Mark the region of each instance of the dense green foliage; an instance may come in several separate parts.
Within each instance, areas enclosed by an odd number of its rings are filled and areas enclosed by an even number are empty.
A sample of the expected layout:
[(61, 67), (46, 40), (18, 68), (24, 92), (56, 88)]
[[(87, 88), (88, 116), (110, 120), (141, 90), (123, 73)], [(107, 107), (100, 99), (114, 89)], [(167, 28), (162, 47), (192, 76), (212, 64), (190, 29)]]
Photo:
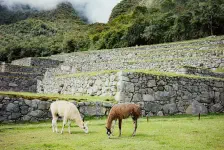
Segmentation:
[[(188, 1), (184, 0), (155, 0), (148, 5), (143, 4), (149, 1), (144, 0), (128, 12), (122, 14), (117, 17), (107, 24), (101, 32), (94, 33), (92, 37), (92, 45), (94, 45), (96, 49), (102, 49), (107, 48), (107, 49), (119, 47), (125, 47), (139, 45), (151, 44), (184, 40), (192, 39), (214, 35), (219, 35), (224, 34), (224, 1), (220, 0), (208, 0), (204, 1), (200, 0), (192, 0)], [(114, 9), (113, 15), (116, 12), (122, 12), (122, 5), (119, 5), (121, 10)]]
[(116, 5), (112, 11), (112, 13), (111, 13), (109, 21), (111, 21), (115, 18), (121, 15), (128, 13), (130, 11), (139, 4), (139, 0), (123, 0), (118, 4)]
[[(15, 23), (7, 24), (6, 23), (0, 26), (0, 60), (6, 61), (10, 61), (19, 58), (26, 57), (43, 56), (47, 56), (63, 52), (68, 52), (82, 50), (87, 50), (88, 46), (87, 32), (88, 28), (84, 23), (78, 16), (73, 7), (69, 4), (60, 4), (57, 9), (49, 11), (44, 11), (32, 13), (27, 19), (19, 21)], [(8, 20), (9, 23), (13, 21)]]
[[(219, 35), (224, 34), (224, 0), (139, 0), (123, 0), (113, 9), (109, 23), (105, 24), (97, 23), (89, 25), (87, 24), (79, 18), (77, 13), (69, 3), (60, 4), (56, 10), (46, 11), (39, 12), (35, 10), (31, 10), (28, 6), (26, 7), (27, 13), (22, 12), (14, 14), (5, 9), (1, 9), (0, 14), (4, 14), (4, 18), (0, 17), (0, 31), (0, 61), (10, 61), (19, 58), (31, 56), (48, 56), (53, 54), (87, 50), (92, 49), (107, 49), (132, 46), (169, 42), (192, 39), (214, 35)], [(21, 13), (20, 17), (16, 17)]]

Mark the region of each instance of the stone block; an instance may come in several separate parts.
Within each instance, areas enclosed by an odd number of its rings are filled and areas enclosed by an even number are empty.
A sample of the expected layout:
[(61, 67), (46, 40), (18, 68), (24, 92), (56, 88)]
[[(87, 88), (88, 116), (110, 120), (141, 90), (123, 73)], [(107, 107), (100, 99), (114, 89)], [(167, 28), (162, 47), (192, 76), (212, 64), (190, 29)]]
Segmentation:
[(163, 112), (161, 111), (160, 110), (157, 114), (157, 116), (164, 116)]
[(174, 103), (170, 104), (167, 104), (162, 107), (164, 113), (167, 114), (174, 114), (178, 112), (177, 105)]
[(143, 101), (154, 101), (155, 100), (154, 96), (148, 94), (144, 94), (143, 97)]
[(222, 112), (224, 109), (224, 107), (219, 103), (212, 105), (209, 110), (209, 112), (214, 113)]
[(207, 107), (206, 109), (205, 105), (202, 105), (204, 104), (197, 102), (199, 101), (193, 101), (192, 104), (192, 114), (194, 115), (198, 115), (199, 113), (202, 114), (207, 114), (208, 112)]
[(156, 85), (156, 81), (154, 80), (149, 80), (147, 84), (148, 87), (155, 87)]
[(160, 107), (162, 106), (156, 103), (149, 102), (145, 102), (144, 107), (144, 108), (147, 112), (151, 112), (156, 113), (161, 110), (162, 107)]
[(6, 111), (15, 112), (19, 112), (19, 105), (18, 104), (10, 103), (9, 103), (6, 108)]

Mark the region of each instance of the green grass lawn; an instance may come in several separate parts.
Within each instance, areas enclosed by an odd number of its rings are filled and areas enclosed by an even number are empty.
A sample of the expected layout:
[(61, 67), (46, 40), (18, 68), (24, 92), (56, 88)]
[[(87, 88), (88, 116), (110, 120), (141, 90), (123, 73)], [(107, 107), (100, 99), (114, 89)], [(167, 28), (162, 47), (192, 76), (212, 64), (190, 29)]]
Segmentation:
[[(137, 133), (135, 137), (131, 137), (133, 129), (132, 119), (123, 120), (122, 136), (118, 138), (118, 126), (115, 127), (115, 135), (109, 140), (107, 136), (105, 127), (106, 119), (93, 119), (89, 120), (89, 134), (86, 134), (73, 123), (71, 130), (72, 132), (71, 136), (67, 131), (67, 125), (63, 134), (57, 134), (52, 132), (51, 127), (51, 123), (47, 122), (35, 124), (0, 124), (0, 150), (9, 149), (9, 150), (16, 149), (36, 150), (45, 149), (51, 150), (52, 149), (58, 150), (62, 149), (67, 150), (73, 149), (82, 150), (101, 150), (99, 149), (114, 150), (120, 149), (129, 150), (144, 150), (148, 149), (153, 150), (181, 149), (200, 150), (224, 150), (224, 115), (210, 115), (208, 116), (202, 116), (200, 121), (197, 117), (190, 116), (162, 117), (163, 118), (155, 117), (151, 117), (147, 123), (146, 118), (141, 118), (138, 123)], [(60, 129), (62, 122), (57, 123)]]

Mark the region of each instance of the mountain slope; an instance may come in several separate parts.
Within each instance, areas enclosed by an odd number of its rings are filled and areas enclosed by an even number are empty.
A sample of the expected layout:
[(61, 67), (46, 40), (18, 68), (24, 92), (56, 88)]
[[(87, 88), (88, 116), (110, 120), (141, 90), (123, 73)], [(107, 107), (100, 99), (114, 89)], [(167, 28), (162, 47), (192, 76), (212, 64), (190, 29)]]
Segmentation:
[[(70, 50), (75, 51), (76, 49), (80, 49), (82, 44), (85, 45), (85, 41), (89, 40), (83, 40), (86, 35), (85, 33), (88, 29), (84, 22), (79, 18), (76, 12), (73, 8), (71, 4), (67, 3), (63, 3), (58, 5), (57, 9), (49, 11), (42, 11), (40, 12), (34, 11), (27, 16), (27, 18), (21, 18), (16, 22), (9, 22), (9, 24), (1, 25), (0, 28), (0, 61), (10, 61), (18, 58), (25, 57), (43, 56), (47, 56), (61, 52), (69, 52)], [(76, 43), (77, 47), (71, 46), (71, 43)]]
[[(0, 14), (0, 61), (9, 61), (24, 57), (40, 57), (60, 53), (65, 53), (88, 50), (95, 49), (108, 49), (141, 45), (147, 45), (159, 43), (178, 41), (193, 39), (214, 35), (220, 35), (224, 34), (224, 0), (208, 0), (204, 1), (200, 0), (122, 0), (113, 10), (110, 17), (110, 21), (106, 24), (99, 23), (91, 24), (87, 24), (83, 21), (86, 18), (80, 18), (70, 3), (61, 3), (56, 9), (49, 11), (39, 11), (29, 8), (29, 6), (22, 6), (26, 9), (19, 9), (14, 12), (10, 11), (5, 8), (1, 7)], [(6, 14), (3, 18), (1, 14)], [(21, 13), (20, 17), (16, 17)]]
[(214, 0), (216, 1), (209, 0), (205, 1), (197, 0), (151, 0), (144, 0), (136, 1), (128, 0), (124, 0), (116, 6), (112, 12), (111, 16), (110, 21), (104, 28), (101, 32), (93, 32), (91, 36), (93, 48), (98, 49), (108, 49), (120, 47), (125, 47), (139, 45), (143, 45), (177, 41), (193, 39), (204, 37), (212, 35), (220, 35), (224, 34), (224, 1), (220, 0)]

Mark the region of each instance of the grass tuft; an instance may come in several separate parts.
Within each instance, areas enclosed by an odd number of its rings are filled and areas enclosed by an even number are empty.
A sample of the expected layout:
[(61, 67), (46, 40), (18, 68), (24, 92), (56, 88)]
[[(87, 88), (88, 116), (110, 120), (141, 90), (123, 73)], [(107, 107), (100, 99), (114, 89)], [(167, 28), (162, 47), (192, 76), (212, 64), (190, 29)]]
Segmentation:
[(86, 95), (78, 96), (72, 95), (54, 94), (41, 94), (37, 93), (21, 92), (8, 92), (0, 91), (0, 95), (2, 95), (17, 98), (22, 98), (30, 100), (34, 99), (45, 100), (43, 101), (52, 100), (64, 100), (68, 101), (85, 102), (97, 102), (95, 101), (106, 102), (114, 103), (116, 102), (114, 98), (115, 97), (107, 96), (92, 96)]

